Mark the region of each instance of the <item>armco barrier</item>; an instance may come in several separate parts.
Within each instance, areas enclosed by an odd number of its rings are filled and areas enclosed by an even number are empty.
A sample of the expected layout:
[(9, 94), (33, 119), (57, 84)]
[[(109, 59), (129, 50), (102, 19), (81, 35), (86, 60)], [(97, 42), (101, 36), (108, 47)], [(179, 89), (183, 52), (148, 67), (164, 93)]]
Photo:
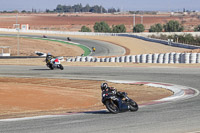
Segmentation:
[(142, 63), (152, 63), (169, 64), (174, 64), (182, 63), (189, 64), (200, 63), (200, 53), (176, 53), (172, 52), (174, 53), (156, 54), (149, 54), (133, 55), (129, 55), (125, 56), (117, 57), (98, 58), (90, 56), (82, 57), (79, 56), (71, 58), (67, 58), (67, 62), (103, 62), (125, 62)]
[[(83, 35), (98, 36), (117, 36), (117, 34), (115, 33), (102, 33), (86, 32), (74, 32), (60, 31), (56, 31), (40, 30), (20, 30), (20, 33), (33, 33), (48, 34), (57, 34), (72, 35)], [(16, 29), (12, 29), (0, 28), (0, 31), (7, 32), (13, 32), (17, 33), (18, 31)]]
[(115, 34), (119, 36), (131, 37), (139, 39), (146, 41), (155, 42), (156, 43), (160, 43), (165, 45), (169, 45), (175, 47), (185, 48), (190, 49), (200, 49), (200, 46), (197, 46), (185, 44), (177, 43), (173, 42), (169, 44), (169, 42), (164, 40), (150, 38), (137, 35), (129, 34)]
[(197, 63), (200, 63), (200, 53), (198, 53), (197, 56)]

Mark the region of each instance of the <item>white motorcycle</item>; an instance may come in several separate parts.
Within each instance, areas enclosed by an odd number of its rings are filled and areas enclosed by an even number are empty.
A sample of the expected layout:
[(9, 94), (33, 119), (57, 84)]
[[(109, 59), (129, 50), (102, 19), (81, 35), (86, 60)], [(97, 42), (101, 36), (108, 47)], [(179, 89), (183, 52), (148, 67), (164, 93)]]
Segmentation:
[(46, 64), (47, 66), (48, 67), (52, 70), (56, 68), (63, 70), (64, 68), (60, 62), (61, 62), (60, 58), (59, 58), (55, 57), (57, 58), (53, 58), (49, 61), (51, 62)]

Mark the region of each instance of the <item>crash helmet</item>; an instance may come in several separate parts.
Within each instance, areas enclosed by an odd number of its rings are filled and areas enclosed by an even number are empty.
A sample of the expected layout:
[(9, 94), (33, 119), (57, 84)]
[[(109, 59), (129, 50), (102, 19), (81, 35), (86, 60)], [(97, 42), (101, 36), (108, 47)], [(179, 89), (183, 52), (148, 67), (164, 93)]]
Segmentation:
[(52, 56), (51, 53), (48, 53), (47, 56)]
[(107, 89), (108, 88), (108, 84), (106, 83), (102, 83), (101, 86), (101, 90), (103, 91)]

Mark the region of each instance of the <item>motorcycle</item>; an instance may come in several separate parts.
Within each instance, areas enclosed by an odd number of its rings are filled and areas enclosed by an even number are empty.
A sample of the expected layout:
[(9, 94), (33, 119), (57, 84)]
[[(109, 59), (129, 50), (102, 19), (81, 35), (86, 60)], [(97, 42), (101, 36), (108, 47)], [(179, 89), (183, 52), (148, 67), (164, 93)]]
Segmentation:
[(72, 41), (71, 40), (68, 36), (67, 39), (68, 41)]
[(113, 93), (103, 92), (102, 93), (102, 102), (110, 112), (116, 114), (121, 112), (130, 111), (137, 111), (139, 107), (138, 108), (138, 104), (135, 101), (131, 99), (127, 96), (128, 94), (124, 92), (117, 92), (114, 96)]
[(52, 70), (56, 68), (63, 70), (64, 68), (60, 62), (61, 62), (59, 58), (52, 58), (49, 63), (46, 64), (47, 66), (48, 67)]
[(43, 35), (43, 38), (47, 38), (47, 36), (45, 35)]

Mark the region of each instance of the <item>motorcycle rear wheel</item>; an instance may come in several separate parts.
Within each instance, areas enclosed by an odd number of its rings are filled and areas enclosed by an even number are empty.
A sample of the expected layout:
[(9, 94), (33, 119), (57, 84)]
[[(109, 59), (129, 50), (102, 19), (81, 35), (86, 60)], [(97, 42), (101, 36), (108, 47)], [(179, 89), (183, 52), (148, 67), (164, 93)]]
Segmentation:
[(135, 101), (131, 100), (129, 102), (130, 111), (137, 111), (139, 109), (138, 105)]
[(119, 109), (117, 105), (111, 100), (107, 100), (105, 103), (106, 107), (111, 113), (115, 114), (119, 113)]
[(53, 64), (50, 64), (49, 67), (52, 71), (54, 68), (52, 65)]

